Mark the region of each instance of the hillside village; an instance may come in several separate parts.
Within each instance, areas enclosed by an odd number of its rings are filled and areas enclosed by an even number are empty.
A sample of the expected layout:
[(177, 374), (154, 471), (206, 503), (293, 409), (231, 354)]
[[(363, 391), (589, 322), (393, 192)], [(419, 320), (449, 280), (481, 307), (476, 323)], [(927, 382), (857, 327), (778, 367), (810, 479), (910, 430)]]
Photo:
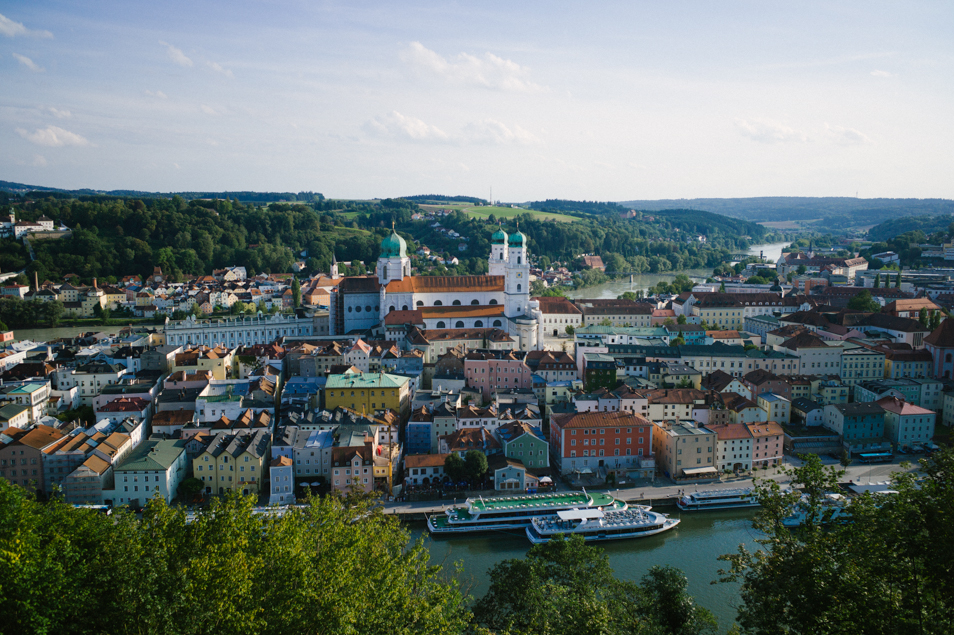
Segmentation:
[[(604, 486), (647, 479), (681, 483), (705, 482), (779, 465), (786, 454), (821, 453), (845, 457), (930, 451), (938, 428), (954, 421), (954, 323), (945, 319), (944, 294), (906, 275), (903, 284), (874, 285), (863, 258), (828, 258), (788, 252), (775, 264), (780, 279), (766, 289), (723, 280), (674, 295), (637, 299), (576, 299), (529, 296), (530, 267), (524, 235), (500, 231), (493, 237), (488, 276), (412, 276), (405, 241), (395, 233), (384, 240), (374, 276), (340, 276), (336, 268), (303, 281), (296, 307), (291, 273), (248, 277), (243, 267), (227, 268), (187, 282), (171, 283), (158, 267), (149, 279), (127, 278), (114, 285), (39, 282), (4, 287), (26, 301), (58, 300), (75, 315), (92, 315), (94, 307), (128, 307), (145, 317), (161, 312), (185, 311), (187, 319), (39, 342), (15, 341), (0, 356), (0, 478), (48, 496), (58, 493), (71, 503), (142, 506), (152, 496), (191, 503), (232, 492), (258, 496), (262, 504), (289, 505), (306, 490), (379, 492), (392, 499), (468, 489), (524, 492), (556, 487)], [(240, 302), (253, 306), (253, 313), (208, 320), (199, 317)], [(450, 456), (483, 456), (473, 471), (445, 470)], [(871, 296), (865, 311), (848, 307), (862, 291)], [(686, 438), (696, 452), (682, 452)]]

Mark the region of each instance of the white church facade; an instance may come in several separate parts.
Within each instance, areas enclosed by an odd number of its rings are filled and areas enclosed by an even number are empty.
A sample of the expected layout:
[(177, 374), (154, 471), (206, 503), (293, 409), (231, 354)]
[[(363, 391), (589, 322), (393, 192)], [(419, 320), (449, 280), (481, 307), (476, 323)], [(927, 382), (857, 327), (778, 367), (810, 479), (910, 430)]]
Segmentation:
[(406, 241), (394, 232), (383, 240), (375, 276), (345, 278), (331, 294), (329, 323), (332, 335), (341, 335), (364, 331), (384, 324), (389, 314), (405, 323), (419, 323), (430, 329), (496, 327), (504, 330), (514, 338), (524, 351), (538, 348), (539, 305), (530, 299), (530, 269), (527, 257), (527, 237), (518, 230), (509, 236), (501, 229), (492, 235), (488, 274), (480, 276), (412, 276)]

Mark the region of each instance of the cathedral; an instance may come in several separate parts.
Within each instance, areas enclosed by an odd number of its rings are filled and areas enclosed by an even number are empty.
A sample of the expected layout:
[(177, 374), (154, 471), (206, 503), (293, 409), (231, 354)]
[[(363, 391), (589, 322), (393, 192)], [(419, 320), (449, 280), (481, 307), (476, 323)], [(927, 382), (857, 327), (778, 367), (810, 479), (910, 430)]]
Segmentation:
[(488, 275), (475, 276), (412, 276), (406, 241), (394, 231), (383, 240), (374, 276), (344, 278), (332, 293), (329, 321), (331, 334), (340, 335), (363, 332), (390, 324), (416, 324), (427, 329), (478, 328), (498, 328), (510, 334), (523, 350), (535, 350), (538, 345), (539, 306), (530, 299), (530, 280), (526, 236), (518, 231), (508, 236), (501, 228), (492, 236)]

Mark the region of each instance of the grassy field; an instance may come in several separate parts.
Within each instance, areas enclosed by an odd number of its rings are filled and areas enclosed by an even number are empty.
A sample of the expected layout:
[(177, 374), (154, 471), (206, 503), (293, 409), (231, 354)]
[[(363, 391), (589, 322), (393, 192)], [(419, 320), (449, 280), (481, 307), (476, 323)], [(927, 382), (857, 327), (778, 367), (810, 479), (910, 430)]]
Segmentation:
[(468, 204), (449, 203), (442, 205), (420, 205), (423, 209), (430, 211), (441, 209), (454, 209), (463, 211), (478, 218), (487, 218), (492, 215), (498, 218), (514, 218), (523, 214), (529, 214), (539, 220), (552, 220), (562, 222), (573, 222), (579, 219), (575, 217), (556, 213), (541, 212), (541, 211), (507, 207), (485, 206), (476, 207)]

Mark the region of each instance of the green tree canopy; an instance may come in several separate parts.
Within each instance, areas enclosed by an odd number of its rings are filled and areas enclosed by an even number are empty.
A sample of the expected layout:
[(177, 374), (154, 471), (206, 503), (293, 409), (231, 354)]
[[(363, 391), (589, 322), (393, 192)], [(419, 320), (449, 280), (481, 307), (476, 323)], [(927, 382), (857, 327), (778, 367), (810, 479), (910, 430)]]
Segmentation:
[(852, 310), (867, 312), (880, 312), (881, 306), (878, 302), (874, 300), (870, 292), (866, 289), (860, 292), (850, 299), (847, 305), (848, 308)]
[(552, 635), (626, 634), (693, 635), (714, 632), (715, 620), (709, 612), (694, 605), (685, 592), (686, 582), (680, 571), (666, 567), (653, 567), (640, 585), (633, 582), (616, 580), (604, 551), (586, 545), (581, 537), (574, 536), (567, 540), (556, 539), (532, 547), (525, 558), (506, 560), (490, 569), (490, 590), (474, 604), (474, 616), (477, 623), (495, 633), (528, 633)]
[(413, 543), (398, 521), (379, 512), (372, 500), (345, 501), (333, 496), (310, 500), (305, 508), (290, 510), (281, 516), (252, 513), (253, 498), (213, 499), (210, 509), (189, 522), (183, 509), (170, 508), (159, 498), (149, 504), (141, 520), (124, 510), (107, 516), (54, 501), (40, 505), (22, 491), (0, 479), (0, 588), (5, 602), (0, 603), (0, 623), (5, 633), (209, 634), (360, 633), (462, 633), (470, 619), (459, 586), (429, 562), (429, 554), (421, 542)]
[(472, 449), (467, 451), (464, 458), (464, 463), (466, 476), (471, 482), (476, 483), (481, 481), (486, 477), (488, 470), (488, 461), (485, 453), (477, 449)]
[[(741, 583), (741, 603), (737, 617), (744, 633), (772, 633), (838, 635), (853, 633), (888, 635), (899, 633), (937, 634), (954, 632), (954, 555), (949, 546), (954, 533), (954, 453), (948, 448), (922, 461), (924, 478), (912, 472), (895, 473), (893, 487), (898, 494), (874, 496), (867, 494), (849, 500), (845, 517), (851, 522), (832, 522), (830, 507), (825, 504), (825, 494), (836, 490), (841, 473), (833, 467), (824, 467), (816, 455), (807, 456), (803, 465), (792, 472), (793, 491), (786, 491), (774, 482), (762, 481), (758, 487), (762, 508), (753, 525), (766, 536), (757, 540), (765, 549), (751, 553), (741, 546), (737, 553), (720, 557), (730, 564), (722, 579)], [(806, 522), (793, 530), (781, 524), (796, 503), (804, 506)]]

